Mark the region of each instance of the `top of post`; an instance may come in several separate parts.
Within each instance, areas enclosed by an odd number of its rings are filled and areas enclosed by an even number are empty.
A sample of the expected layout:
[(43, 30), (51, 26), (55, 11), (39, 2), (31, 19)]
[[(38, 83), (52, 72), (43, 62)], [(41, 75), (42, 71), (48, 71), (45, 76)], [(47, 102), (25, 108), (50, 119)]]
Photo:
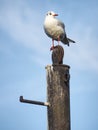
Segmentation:
[[(52, 67), (61, 67), (59, 66), (64, 67), (65, 67), (69, 69), (71, 67), (68, 65), (63, 64), (64, 52), (64, 50), (62, 46), (60, 45), (56, 45), (58, 46), (54, 46), (53, 50), (52, 48), (52, 53), (51, 57), (52, 61)], [(47, 67), (46, 68), (50, 66), (51, 68), (51, 65), (47, 65)]]
[(52, 63), (55, 64), (63, 64), (64, 50), (62, 46), (58, 45), (56, 47), (55, 45), (52, 51)]

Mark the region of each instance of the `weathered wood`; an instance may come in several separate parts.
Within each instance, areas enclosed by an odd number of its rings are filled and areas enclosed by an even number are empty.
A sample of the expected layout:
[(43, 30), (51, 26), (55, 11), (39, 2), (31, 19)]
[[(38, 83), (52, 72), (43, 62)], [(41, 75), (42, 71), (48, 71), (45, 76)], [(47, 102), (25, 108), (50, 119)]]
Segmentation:
[(57, 45), (56, 47), (55, 45), (52, 51), (52, 63), (55, 64), (63, 64), (64, 50), (62, 46), (61, 45)]
[(48, 108), (48, 130), (70, 130), (70, 99), (69, 82), (70, 77), (69, 73), (69, 69), (70, 67), (66, 65), (51, 65), (46, 67), (47, 75), (47, 102), (49, 102), (50, 106)]

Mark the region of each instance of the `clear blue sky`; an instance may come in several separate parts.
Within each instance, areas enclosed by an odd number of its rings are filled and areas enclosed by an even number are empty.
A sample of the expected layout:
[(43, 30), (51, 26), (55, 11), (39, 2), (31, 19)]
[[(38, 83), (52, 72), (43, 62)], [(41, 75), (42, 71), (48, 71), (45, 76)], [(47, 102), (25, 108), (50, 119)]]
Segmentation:
[(45, 66), (51, 63), (51, 52), (49, 51), (51, 44), (51, 40), (45, 34), (43, 30), (43, 25), (44, 19), (46, 12), (51, 10), (59, 14), (58, 18), (65, 23), (66, 31), (67, 35), (78, 43), (74, 44), (71, 44), (70, 47), (65, 46), (62, 44), (65, 50), (64, 63), (70, 65), (71, 69), (70, 70), (71, 77), (70, 82), (70, 91), (71, 113), (71, 130), (98, 130), (98, 66), (98, 0), (62, 0), (0, 0), (0, 130), (47, 130), (47, 111), (46, 107), (19, 103), (19, 96), (22, 95), (26, 98), (33, 100), (46, 101), (46, 75)]

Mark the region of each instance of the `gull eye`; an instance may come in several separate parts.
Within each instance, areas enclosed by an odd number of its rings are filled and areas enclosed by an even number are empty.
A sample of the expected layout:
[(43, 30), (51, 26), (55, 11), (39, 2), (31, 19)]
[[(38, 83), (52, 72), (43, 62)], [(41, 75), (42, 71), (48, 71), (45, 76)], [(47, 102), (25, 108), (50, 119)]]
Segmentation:
[(48, 12), (47, 15), (52, 15), (52, 12)]

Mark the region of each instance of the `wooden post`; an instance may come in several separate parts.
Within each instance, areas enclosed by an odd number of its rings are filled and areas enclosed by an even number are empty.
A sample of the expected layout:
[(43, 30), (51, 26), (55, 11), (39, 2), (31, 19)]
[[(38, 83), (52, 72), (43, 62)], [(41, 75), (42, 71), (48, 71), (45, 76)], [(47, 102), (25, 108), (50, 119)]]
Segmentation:
[(57, 64), (59, 65), (49, 65), (46, 67), (47, 77), (47, 103), (48, 101), (50, 105), (48, 107), (48, 130), (70, 130), (70, 98), (69, 81), (70, 77), (69, 72), (69, 68), (71, 68), (67, 65), (61, 65)]

